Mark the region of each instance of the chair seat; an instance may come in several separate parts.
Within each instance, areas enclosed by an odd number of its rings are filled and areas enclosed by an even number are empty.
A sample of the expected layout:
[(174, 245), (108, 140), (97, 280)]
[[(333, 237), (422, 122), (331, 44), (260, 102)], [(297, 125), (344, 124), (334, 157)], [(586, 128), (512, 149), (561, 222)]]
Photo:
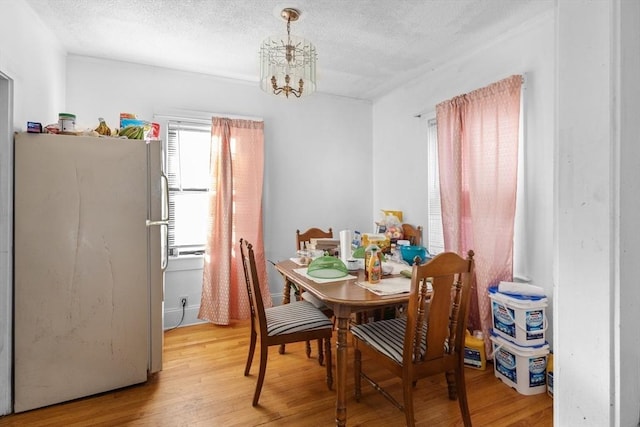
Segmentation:
[(368, 344), (395, 361), (400, 364), (402, 363), (403, 354), (404, 338), (406, 326), (406, 317), (398, 318), (351, 326), (351, 334)]
[(283, 335), (302, 331), (326, 329), (332, 329), (332, 322), (320, 311), (310, 303), (306, 301), (296, 301), (288, 304), (266, 308), (265, 313), (267, 322), (267, 332), (269, 336)]
[[(353, 335), (395, 361), (399, 364), (402, 364), (403, 356), (404, 337), (406, 326), (406, 317), (398, 318), (357, 325), (352, 326), (351, 331)], [(421, 354), (426, 353), (426, 329), (421, 341)], [(448, 343), (445, 341), (444, 351), (448, 353)]]

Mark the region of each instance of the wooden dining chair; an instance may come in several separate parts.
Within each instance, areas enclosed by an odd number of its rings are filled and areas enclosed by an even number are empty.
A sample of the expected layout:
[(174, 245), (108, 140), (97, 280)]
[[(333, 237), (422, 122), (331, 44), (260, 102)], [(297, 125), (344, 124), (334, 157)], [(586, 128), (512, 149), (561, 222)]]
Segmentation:
[(264, 306), (254, 253), (252, 246), (247, 240), (240, 239), (240, 249), (251, 312), (251, 331), (248, 356), (243, 376), (249, 376), (258, 335), (260, 336), (260, 363), (258, 377), (252, 405), (257, 406), (265, 376), (269, 347), (289, 343), (300, 342), (318, 339), (325, 341), (326, 377), (327, 386), (331, 391), (333, 383), (331, 350), (332, 322), (319, 310), (307, 301), (295, 301), (288, 304), (266, 308)]
[(422, 238), (423, 226), (417, 226), (415, 227), (410, 224), (404, 223), (403, 222), (402, 227), (404, 239), (409, 241), (411, 245), (420, 246), (422, 243)]
[[(408, 307), (405, 317), (352, 326), (351, 330), (354, 344), (355, 397), (358, 402), (361, 397), (361, 378), (369, 382), (397, 407), (405, 412), (406, 426), (415, 426), (413, 403), (414, 388), (417, 380), (431, 375), (444, 373), (448, 384), (449, 399), (458, 400), (464, 426), (472, 426), (468, 406), (464, 374), (464, 344), (474, 267), (473, 251), (469, 251), (466, 260), (451, 251), (439, 254), (426, 264), (413, 266)], [(403, 401), (402, 405), (361, 370), (363, 357), (368, 363), (381, 365), (402, 379)]]
[[(310, 243), (311, 239), (320, 238), (333, 238), (333, 231), (331, 227), (326, 231), (316, 227), (312, 227), (301, 233), (299, 229), (296, 230), (296, 249), (304, 249), (306, 245)], [(333, 318), (333, 311), (310, 294), (296, 289), (295, 294), (298, 300), (303, 299), (308, 301), (325, 313), (326, 317)], [(322, 340), (318, 340), (317, 344), (318, 352), (318, 362), (321, 366), (324, 362), (323, 353), (324, 355)], [(310, 342), (306, 342), (306, 353), (307, 357), (311, 357), (311, 347)], [(281, 346), (280, 351), (282, 354), (284, 351), (284, 346)]]
[(333, 233), (332, 228), (329, 228), (327, 232), (319, 228), (309, 228), (309, 229), (302, 233), (298, 230), (296, 230), (296, 249), (304, 249), (304, 245), (303, 247), (302, 244), (311, 242), (311, 239), (322, 238), (333, 238)]

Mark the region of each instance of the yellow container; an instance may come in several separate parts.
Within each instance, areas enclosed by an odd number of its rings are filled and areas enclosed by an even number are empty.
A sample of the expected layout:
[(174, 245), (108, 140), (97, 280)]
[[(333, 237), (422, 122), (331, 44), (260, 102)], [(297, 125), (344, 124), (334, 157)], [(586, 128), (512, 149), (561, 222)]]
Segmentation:
[(548, 354), (546, 371), (547, 379), (547, 393), (550, 397), (554, 398), (553, 397), (554, 377), (553, 370), (553, 353)]
[(382, 252), (387, 252), (390, 248), (390, 239), (383, 234), (379, 234), (365, 233), (362, 236), (362, 246), (366, 249), (370, 245), (374, 244), (378, 246)]
[(464, 364), (468, 367), (480, 370), (486, 370), (486, 357), (484, 341), (482, 337), (482, 331), (475, 331), (473, 336), (467, 329), (465, 340), (465, 345)]
[(390, 215), (392, 215), (396, 217), (401, 223), (403, 220), (403, 213), (402, 211), (394, 210), (385, 210), (383, 209), (382, 211), (385, 216)]

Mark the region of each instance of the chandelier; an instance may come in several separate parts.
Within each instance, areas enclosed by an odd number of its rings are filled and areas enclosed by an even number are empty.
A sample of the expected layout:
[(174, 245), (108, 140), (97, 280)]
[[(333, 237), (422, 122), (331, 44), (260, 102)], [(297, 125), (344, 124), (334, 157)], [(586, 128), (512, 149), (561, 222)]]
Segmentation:
[(260, 86), (263, 91), (277, 95), (283, 94), (288, 98), (291, 93), (298, 98), (303, 95), (308, 95), (314, 92), (316, 88), (316, 50), (314, 45), (309, 41), (301, 37), (291, 36), (290, 31), (290, 23), (298, 20), (301, 11), (291, 8), (286, 8), (281, 11), (281, 16), (287, 23), (287, 33), (286, 38), (275, 36), (269, 37), (263, 41), (260, 50), (260, 59), (261, 67)]

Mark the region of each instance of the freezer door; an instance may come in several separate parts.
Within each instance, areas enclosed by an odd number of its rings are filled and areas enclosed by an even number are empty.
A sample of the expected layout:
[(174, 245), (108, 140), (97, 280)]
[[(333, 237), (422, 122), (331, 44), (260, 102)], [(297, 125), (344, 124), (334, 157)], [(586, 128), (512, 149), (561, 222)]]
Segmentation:
[(148, 211), (147, 228), (149, 257), (148, 261), (149, 271), (149, 302), (150, 317), (148, 370), (151, 374), (162, 370), (163, 330), (164, 271), (167, 265), (168, 253), (168, 187), (166, 178), (162, 171), (162, 157), (160, 141), (152, 141), (147, 144), (148, 172)]
[(19, 412), (143, 382), (147, 379), (149, 326), (147, 208), (147, 148), (145, 142), (75, 136), (18, 134), (15, 141), (14, 243), (15, 255), (14, 286), (15, 303), (14, 334), (14, 411)]

